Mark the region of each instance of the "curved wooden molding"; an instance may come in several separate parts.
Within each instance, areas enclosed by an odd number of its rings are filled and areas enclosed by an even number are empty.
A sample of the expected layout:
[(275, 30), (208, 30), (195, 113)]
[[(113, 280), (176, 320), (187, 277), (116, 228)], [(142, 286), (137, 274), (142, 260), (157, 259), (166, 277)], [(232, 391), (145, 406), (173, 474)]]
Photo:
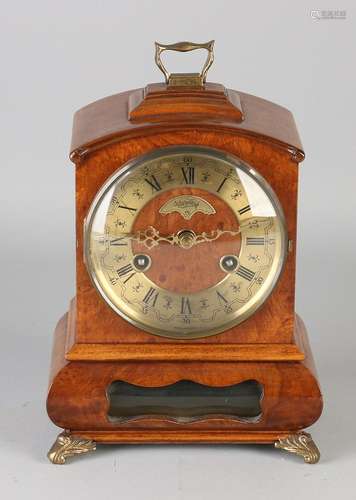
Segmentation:
[(152, 90), (137, 89), (113, 95), (94, 102), (77, 111), (74, 117), (72, 140), (70, 157), (73, 162), (79, 163), (89, 154), (111, 144), (134, 137), (148, 136), (162, 132), (194, 129), (231, 132), (243, 136), (253, 137), (262, 142), (270, 144), (275, 148), (288, 152), (293, 161), (297, 163), (304, 159), (304, 153), (293, 116), (289, 110), (273, 103), (255, 96), (229, 89), (210, 83), (207, 88), (211, 90), (199, 98), (197, 93), (186, 93), (184, 97), (178, 95), (173, 91), (165, 90), (165, 98), (160, 98), (163, 88), (157, 83), (147, 87)]
[(304, 359), (304, 355), (295, 344), (211, 344), (197, 345), (175, 344), (86, 344), (74, 344), (66, 354), (66, 359), (70, 361), (160, 361), (253, 361), (300, 361)]
[(211, 83), (207, 83), (203, 88), (193, 89), (179, 88), (177, 87), (170, 89), (164, 84), (152, 84), (147, 86), (145, 90), (141, 89), (132, 93), (129, 98), (129, 120), (137, 122), (141, 121), (153, 122), (182, 119), (184, 120), (205, 119), (222, 119), (240, 122), (244, 119), (239, 96), (237, 92), (228, 91), (223, 85)]

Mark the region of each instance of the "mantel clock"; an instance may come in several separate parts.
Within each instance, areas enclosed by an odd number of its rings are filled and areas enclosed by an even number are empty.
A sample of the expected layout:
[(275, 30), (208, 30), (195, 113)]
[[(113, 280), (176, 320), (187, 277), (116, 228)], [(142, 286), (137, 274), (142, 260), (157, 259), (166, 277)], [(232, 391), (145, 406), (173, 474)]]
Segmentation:
[[(47, 409), (52, 422), (64, 429), (47, 455), (53, 463), (64, 463), (68, 456), (93, 451), (98, 443), (272, 443), (276, 447), (301, 455), (308, 464), (317, 462), (320, 454), (310, 435), (302, 430), (317, 420), (322, 410), (322, 400), (304, 324), (295, 312), (295, 267), (298, 164), (305, 158), (292, 115), (288, 110), (265, 100), (206, 81), (206, 74), (213, 60), (213, 41), (203, 44), (184, 42), (168, 45), (156, 44), (156, 62), (166, 81), (111, 96), (84, 107), (75, 114), (70, 158), (76, 170), (76, 296), (55, 330)], [(160, 55), (164, 50), (187, 51), (206, 48), (208, 57), (201, 73), (168, 74)]]

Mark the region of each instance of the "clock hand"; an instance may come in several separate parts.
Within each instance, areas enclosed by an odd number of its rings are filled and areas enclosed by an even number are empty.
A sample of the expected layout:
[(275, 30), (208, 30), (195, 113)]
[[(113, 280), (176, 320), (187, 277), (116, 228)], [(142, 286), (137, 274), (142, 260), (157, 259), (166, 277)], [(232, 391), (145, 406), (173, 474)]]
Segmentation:
[(155, 246), (158, 246), (160, 242), (165, 242), (171, 244), (171, 245), (178, 244), (178, 237), (177, 232), (166, 236), (160, 235), (159, 231), (152, 226), (149, 226), (148, 228), (142, 231), (138, 231), (138, 232), (132, 235), (131, 239), (143, 244), (149, 249)]
[(172, 245), (179, 243), (178, 238), (178, 233), (173, 233), (169, 235), (161, 235), (159, 231), (152, 226), (150, 226), (144, 230), (140, 230), (134, 233), (127, 233), (121, 232), (116, 234), (116, 237), (121, 240), (122, 239), (127, 239), (141, 243), (145, 245), (149, 249), (155, 246), (159, 245), (160, 242), (166, 242)]
[[(168, 235), (161, 235), (157, 229), (151, 226), (144, 230), (139, 231), (135, 233), (121, 233), (121, 236), (143, 244), (149, 249), (153, 248), (163, 242), (180, 246), (185, 249), (188, 249), (201, 243), (214, 241), (224, 234), (228, 234), (232, 236), (238, 236), (241, 232), (248, 224), (245, 224), (240, 226), (237, 230), (232, 230), (228, 229), (224, 230), (220, 229), (215, 229), (209, 232), (196, 233), (192, 230), (188, 229), (179, 231)], [(266, 219), (265, 220), (261, 220), (258, 222), (264, 222), (270, 219)]]

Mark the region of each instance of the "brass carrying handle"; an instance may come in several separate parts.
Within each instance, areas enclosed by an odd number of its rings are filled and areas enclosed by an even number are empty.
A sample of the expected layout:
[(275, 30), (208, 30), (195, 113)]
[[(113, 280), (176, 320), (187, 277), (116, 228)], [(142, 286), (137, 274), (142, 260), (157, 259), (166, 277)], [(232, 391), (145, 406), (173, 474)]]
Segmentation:
[[(199, 85), (205, 84), (207, 72), (211, 66), (214, 60), (214, 54), (213, 49), (215, 40), (204, 43), (196, 43), (185, 41), (172, 44), (162, 44), (155, 41), (155, 61), (158, 67), (162, 72), (164, 74), (166, 83), (172, 85), (172, 76), (179, 76), (189, 78), (197, 80)], [(161, 53), (167, 50), (183, 52), (193, 51), (199, 49), (206, 49), (208, 52), (207, 58), (200, 73), (198, 74), (171, 74), (168, 72), (161, 59)], [(184, 85), (184, 83), (179, 83), (179, 85)]]

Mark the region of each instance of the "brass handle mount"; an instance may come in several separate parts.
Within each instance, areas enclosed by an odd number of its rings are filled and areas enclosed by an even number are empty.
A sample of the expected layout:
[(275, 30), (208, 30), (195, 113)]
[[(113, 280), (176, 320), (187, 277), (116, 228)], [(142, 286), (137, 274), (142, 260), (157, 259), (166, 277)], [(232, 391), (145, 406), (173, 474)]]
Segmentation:
[[(171, 87), (181, 86), (192, 87), (202, 87), (206, 80), (206, 75), (214, 60), (214, 54), (213, 50), (214, 44), (214, 40), (204, 43), (196, 43), (185, 41), (172, 44), (162, 44), (155, 41), (155, 61), (158, 67), (162, 72), (164, 74), (167, 85)], [(193, 51), (199, 49), (205, 49), (208, 53), (207, 58), (200, 73), (169, 73), (162, 61), (161, 56), (162, 52), (168, 50), (172, 51), (185, 52)]]

